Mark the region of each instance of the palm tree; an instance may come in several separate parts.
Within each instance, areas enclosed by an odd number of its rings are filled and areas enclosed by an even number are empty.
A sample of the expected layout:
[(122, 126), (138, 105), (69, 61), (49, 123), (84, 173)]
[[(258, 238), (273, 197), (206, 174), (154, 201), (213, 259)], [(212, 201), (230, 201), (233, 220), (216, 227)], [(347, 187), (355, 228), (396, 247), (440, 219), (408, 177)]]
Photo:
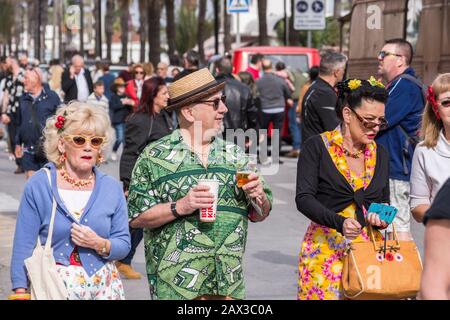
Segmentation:
[(120, 15), (121, 35), (122, 52), (121, 55), (121, 62), (126, 63), (127, 63), (128, 59), (128, 42), (129, 24), (128, 26), (129, 20), (129, 8), (130, 0), (119, 0)]
[(147, 0), (139, 0), (139, 15), (140, 25), (139, 29), (140, 43), (140, 60), (141, 62), (145, 61), (145, 47), (146, 43), (147, 27), (148, 23), (147, 22)]
[(105, 26), (105, 30), (107, 49), (107, 60), (111, 61), (111, 51), (112, 43), (113, 29), (114, 21), (115, 1), (113, 0), (107, 0), (106, 5)]
[(262, 45), (269, 45), (269, 42), (267, 28), (267, 0), (258, 0), (258, 8), (259, 28), (259, 44)]
[(204, 51), (205, 29), (206, 4), (207, 6), (206, 0), (199, 0), (199, 6), (198, 25), (197, 42), (198, 46), (198, 50), (201, 64), (205, 63), (204, 62), (205, 55)]
[(168, 53), (169, 57), (171, 57), (175, 54), (176, 48), (176, 28), (174, 6), (174, 1), (172, 0), (165, 0), (166, 15), (167, 25), (166, 23), (166, 28), (168, 47)]
[[(14, 23), (14, 18), (15, 4), (10, 0), (2, 0), (0, 3), (1, 10), (0, 11), (0, 41), (3, 47), (2, 54), (6, 54), (6, 48), (5, 44), (10, 42), (9, 40), (12, 36), (12, 30)], [(11, 47), (10, 50), (11, 52)]]
[(289, 20), (289, 45), (299, 45), (300, 41), (300, 35), (299, 31), (295, 30), (294, 27), (294, 11), (296, 10), (295, 5), (295, 0), (291, 0), (291, 16)]
[(161, 50), (160, 45), (161, 45), (160, 40), (160, 27), (161, 5), (161, 0), (149, 0), (148, 11), (148, 26), (149, 24), (148, 33), (148, 39), (150, 48), (149, 53), (149, 61), (155, 66), (159, 63)]

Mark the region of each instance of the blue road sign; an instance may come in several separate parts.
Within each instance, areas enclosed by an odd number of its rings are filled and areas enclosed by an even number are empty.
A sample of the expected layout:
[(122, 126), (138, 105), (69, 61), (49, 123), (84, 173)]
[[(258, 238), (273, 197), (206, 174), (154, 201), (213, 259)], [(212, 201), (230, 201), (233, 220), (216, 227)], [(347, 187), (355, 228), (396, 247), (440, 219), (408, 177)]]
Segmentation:
[(323, 11), (324, 9), (324, 5), (323, 1), (314, 1), (312, 4), (312, 9), (315, 13), (319, 13)]
[(236, 13), (249, 12), (249, 0), (228, 0), (227, 3), (227, 12), (230, 13)]
[(307, 11), (308, 9), (308, 2), (304, 1), (299, 1), (297, 4), (296, 8), (299, 13), (303, 13)]

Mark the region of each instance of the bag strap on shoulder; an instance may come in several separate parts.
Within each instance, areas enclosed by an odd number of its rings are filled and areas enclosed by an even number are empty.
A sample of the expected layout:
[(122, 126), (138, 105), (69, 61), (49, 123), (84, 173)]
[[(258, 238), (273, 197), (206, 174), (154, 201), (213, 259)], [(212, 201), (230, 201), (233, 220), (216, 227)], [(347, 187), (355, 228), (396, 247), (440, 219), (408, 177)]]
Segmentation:
[[(50, 221), (48, 234), (45, 246), (45, 250), (48, 251), (50, 250), (51, 246), (53, 231), (54, 226), (54, 222), (56, 211), (57, 204), (52, 192), (52, 212)], [(44, 168), (45, 171), (47, 175), (50, 187), (51, 190), (52, 190), (51, 175), (50, 171), (48, 168)], [(39, 242), (39, 238), (38, 236), (38, 240)]]

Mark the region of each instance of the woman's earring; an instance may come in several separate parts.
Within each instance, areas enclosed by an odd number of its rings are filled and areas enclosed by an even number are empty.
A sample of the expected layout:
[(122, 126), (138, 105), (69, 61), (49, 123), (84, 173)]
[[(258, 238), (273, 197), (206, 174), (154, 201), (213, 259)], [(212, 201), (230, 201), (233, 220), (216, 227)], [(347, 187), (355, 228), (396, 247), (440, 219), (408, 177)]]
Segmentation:
[(97, 159), (97, 165), (99, 165), (105, 162), (105, 160), (103, 156), (103, 154), (99, 153), (99, 155)]
[(64, 163), (67, 159), (66, 153), (64, 153), (66, 152), (62, 153), (59, 159), (59, 161), (60, 165), (64, 164)]

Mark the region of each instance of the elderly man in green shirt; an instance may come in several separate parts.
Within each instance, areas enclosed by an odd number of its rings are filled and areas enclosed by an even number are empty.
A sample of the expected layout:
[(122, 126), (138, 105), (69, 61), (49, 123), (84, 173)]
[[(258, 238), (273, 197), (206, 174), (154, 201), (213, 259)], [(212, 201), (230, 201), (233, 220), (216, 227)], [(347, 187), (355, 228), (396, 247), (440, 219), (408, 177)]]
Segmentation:
[[(236, 167), (245, 152), (237, 146), (218, 137), (223, 129), (222, 119), (227, 110), (222, 92), (225, 83), (218, 83), (207, 69), (201, 69), (174, 82), (169, 88), (170, 99), (168, 108), (177, 112), (180, 129), (146, 147), (134, 167), (129, 190), (129, 212), (132, 228), (144, 228), (145, 249), (148, 278), (152, 299), (244, 299), (243, 258), (247, 236), (248, 219), (255, 222), (265, 220), (272, 207), (272, 193), (263, 178), (253, 173), (249, 177), (249, 182), (239, 189), (236, 184)], [(216, 221), (208, 223), (199, 221), (199, 210), (210, 207), (214, 197), (207, 186), (198, 185), (198, 179), (214, 179), (219, 181)], [(250, 198), (261, 209), (258, 213), (251, 203)]]

